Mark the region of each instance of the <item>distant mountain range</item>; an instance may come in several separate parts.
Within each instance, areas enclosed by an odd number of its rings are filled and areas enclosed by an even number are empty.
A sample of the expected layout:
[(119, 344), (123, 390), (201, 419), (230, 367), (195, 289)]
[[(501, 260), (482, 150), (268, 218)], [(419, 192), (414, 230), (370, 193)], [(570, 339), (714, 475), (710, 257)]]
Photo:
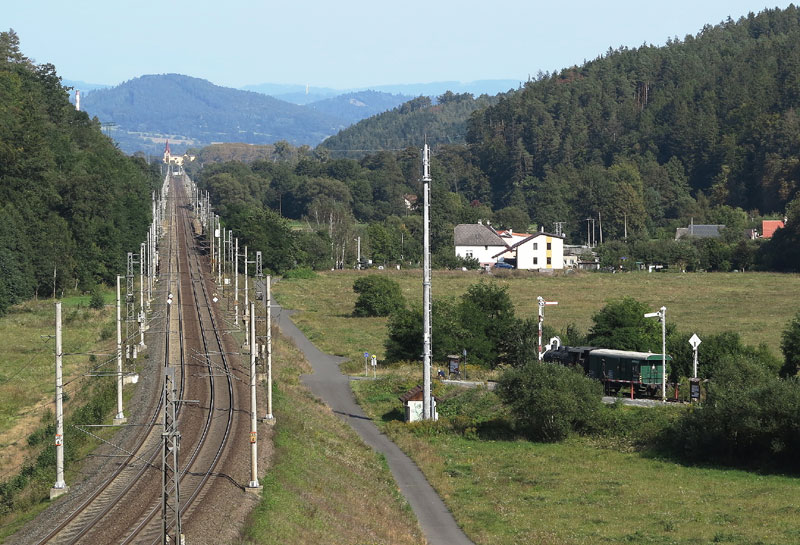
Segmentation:
[(217, 142), (241, 142), (251, 144), (270, 144), (284, 139), (294, 145), (315, 145), (350, 124), (324, 112), (290, 103), (257, 93), (216, 86), (205, 80), (176, 74), (142, 76), (112, 88), (96, 90), (82, 95), (81, 108), (105, 124), (107, 133), (127, 152), (161, 153), (165, 140), (169, 139), (172, 151), (179, 153), (189, 147), (201, 147)]
[(448, 91), (458, 94), (463, 93), (469, 93), (478, 96), (485, 94), (492, 96), (518, 87), (525, 83), (517, 80), (502, 79), (500, 80), (479, 80), (471, 82), (447, 81), (423, 83), (378, 85), (374, 86), (339, 89), (301, 85), (265, 83), (245, 86), (241, 89), (262, 93), (297, 104), (306, 104), (343, 95), (366, 91), (401, 95), (407, 97), (405, 101), (420, 96), (436, 97)]
[(375, 90), (352, 90), (344, 93), (340, 90), (292, 85), (264, 84), (241, 90), (217, 86), (205, 80), (177, 74), (141, 76), (113, 87), (63, 79), (63, 84), (82, 91), (81, 109), (103, 122), (105, 132), (127, 153), (142, 152), (159, 155), (168, 139), (173, 152), (180, 153), (189, 148), (197, 148), (220, 142), (235, 142), (262, 145), (284, 140), (296, 146), (304, 145), (315, 146), (327, 138), (360, 121), (393, 109), (420, 95), (436, 97), (450, 91), (479, 94), (511, 84), (511, 80), (493, 80), (469, 83), (452, 82), (383, 86)]

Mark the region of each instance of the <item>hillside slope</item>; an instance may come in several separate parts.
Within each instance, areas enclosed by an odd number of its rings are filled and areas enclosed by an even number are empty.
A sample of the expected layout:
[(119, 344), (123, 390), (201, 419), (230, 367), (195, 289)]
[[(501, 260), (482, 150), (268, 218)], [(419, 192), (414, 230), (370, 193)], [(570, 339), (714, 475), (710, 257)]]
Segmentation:
[[(666, 46), (611, 50), (595, 60), (551, 74), (545, 74), (473, 117), (467, 140), (479, 158), (482, 170), (490, 177), (495, 207), (525, 199), (535, 218), (537, 204), (560, 192), (573, 201), (575, 216), (613, 218), (622, 227), (622, 211), (630, 218), (649, 208), (673, 209), (688, 189), (695, 198), (702, 191), (715, 206), (724, 204), (751, 210), (781, 213), (800, 187), (800, 163), (797, 156), (800, 137), (800, 10), (792, 5), (785, 10), (769, 10), (734, 21), (730, 19), (716, 26), (707, 25), (696, 35), (669, 41)], [(632, 165), (628, 178), (629, 196), (603, 200), (602, 182), (615, 177), (602, 169)]]
[(252, 144), (267, 144), (282, 140), (295, 144), (315, 144), (342, 128), (342, 122), (326, 114), (282, 101), (257, 93), (221, 87), (204, 80), (176, 74), (141, 76), (110, 89), (99, 90), (88, 93), (82, 98), (82, 109), (99, 118), (101, 122), (117, 124), (109, 131), (124, 151), (131, 152), (139, 150), (156, 153), (163, 151), (163, 138), (169, 138), (173, 152), (180, 152), (188, 146), (198, 147), (217, 142), (242, 142)]

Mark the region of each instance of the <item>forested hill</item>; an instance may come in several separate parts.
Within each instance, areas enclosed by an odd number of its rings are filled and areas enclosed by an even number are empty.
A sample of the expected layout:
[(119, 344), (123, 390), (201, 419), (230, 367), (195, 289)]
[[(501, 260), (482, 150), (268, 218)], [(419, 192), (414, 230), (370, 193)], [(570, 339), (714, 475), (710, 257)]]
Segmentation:
[(66, 287), (89, 289), (102, 280), (110, 282), (125, 270), (126, 252), (137, 251), (145, 237), (150, 220), (150, 192), (158, 183), (158, 171), (152, 172), (142, 159), (126, 157), (102, 132), (100, 125), (83, 112), (77, 112), (68, 100), (68, 94), (51, 64), (36, 65), (22, 54), (16, 34), (11, 31), (0, 33), (0, 85), (4, 104), (0, 111), (0, 215), (3, 223), (0, 229), (0, 315), (11, 304), (38, 294), (47, 296)]
[(338, 131), (346, 123), (325, 113), (279, 100), (262, 94), (217, 86), (205, 80), (176, 74), (141, 76), (113, 88), (94, 91), (82, 97), (82, 108), (103, 122), (115, 123), (108, 131), (126, 152), (140, 151), (156, 153), (163, 151), (164, 138), (170, 139), (172, 151), (181, 153), (188, 147), (201, 147), (216, 142), (240, 142), (252, 144), (267, 144), (282, 140), (295, 144), (315, 144)]
[(706, 194), (711, 203), (782, 214), (786, 205), (798, 192), (800, 177), (800, 120), (797, 109), (800, 104), (800, 10), (792, 6), (704, 27), (697, 35), (669, 41), (666, 46), (611, 50), (596, 60), (552, 74), (545, 74), (472, 117), (467, 140), (484, 173), (489, 176), (494, 207), (525, 202), (534, 219), (550, 226), (550, 221), (601, 216), (608, 234), (620, 234), (624, 216), (654, 220), (692, 213), (690, 195)]
[(428, 96), (420, 96), (391, 110), (359, 122), (324, 141), (320, 146), (334, 151), (334, 157), (361, 157), (365, 155), (364, 150), (395, 150), (419, 146), (424, 139), (433, 145), (452, 144), (463, 144), (466, 136), (467, 121), (473, 112), (497, 102), (500, 95), (493, 97), (482, 95), (476, 99), (469, 93), (456, 94), (448, 91), (437, 98), (437, 104), (433, 104)]

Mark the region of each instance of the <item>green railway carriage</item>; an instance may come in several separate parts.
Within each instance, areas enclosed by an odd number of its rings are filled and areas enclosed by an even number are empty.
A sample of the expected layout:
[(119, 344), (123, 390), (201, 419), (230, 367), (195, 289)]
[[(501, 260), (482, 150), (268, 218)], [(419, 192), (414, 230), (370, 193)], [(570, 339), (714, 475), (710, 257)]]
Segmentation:
[[(606, 349), (594, 349), (589, 352), (585, 367), (588, 376), (599, 380), (604, 383), (605, 390), (609, 393), (615, 393), (621, 389), (626, 390), (633, 389), (640, 394), (655, 395), (661, 387), (663, 368), (662, 354), (657, 354), (646, 352), (625, 351)], [(667, 355), (666, 362), (672, 361), (671, 357)]]

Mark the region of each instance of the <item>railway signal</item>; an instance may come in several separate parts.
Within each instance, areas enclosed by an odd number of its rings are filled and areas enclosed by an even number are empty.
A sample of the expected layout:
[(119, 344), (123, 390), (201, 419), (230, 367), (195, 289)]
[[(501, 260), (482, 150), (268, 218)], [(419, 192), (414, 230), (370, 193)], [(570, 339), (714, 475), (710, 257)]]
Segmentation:
[(662, 306), (658, 311), (644, 314), (644, 318), (658, 318), (661, 323), (662, 329), (662, 402), (666, 402), (666, 359), (665, 336), (666, 307)]
[(542, 331), (543, 326), (544, 314), (544, 307), (551, 305), (558, 305), (558, 302), (554, 301), (545, 301), (542, 296), (537, 297), (538, 305), (538, 358), (540, 362), (543, 358)]

